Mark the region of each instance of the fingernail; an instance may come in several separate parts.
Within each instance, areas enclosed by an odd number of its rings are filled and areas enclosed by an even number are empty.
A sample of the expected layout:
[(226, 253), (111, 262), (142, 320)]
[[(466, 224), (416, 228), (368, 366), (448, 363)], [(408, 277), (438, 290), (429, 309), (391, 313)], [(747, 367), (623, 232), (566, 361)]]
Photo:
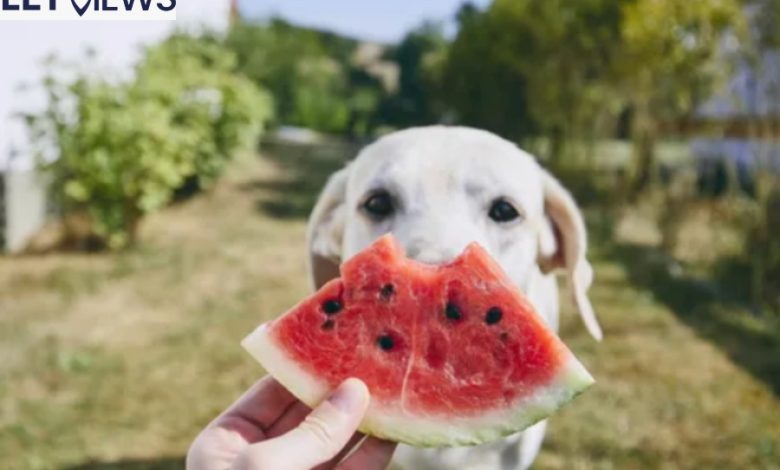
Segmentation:
[(333, 393), (328, 399), (331, 404), (338, 409), (346, 413), (350, 413), (363, 406), (367, 400), (368, 392), (366, 385), (359, 379), (351, 378), (344, 381)]

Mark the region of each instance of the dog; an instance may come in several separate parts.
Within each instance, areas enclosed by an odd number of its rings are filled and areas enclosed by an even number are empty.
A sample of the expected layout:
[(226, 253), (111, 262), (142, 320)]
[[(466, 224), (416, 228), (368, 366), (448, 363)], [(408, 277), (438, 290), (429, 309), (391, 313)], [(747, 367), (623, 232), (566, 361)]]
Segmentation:
[[(530, 155), (512, 143), (488, 132), (466, 127), (431, 126), (408, 129), (387, 135), (363, 149), (353, 161), (330, 177), (313, 209), (308, 224), (309, 273), (315, 289), (338, 275), (340, 264), (388, 232), (392, 232), (410, 258), (429, 264), (445, 263), (457, 257), (470, 242), (479, 242), (501, 266), (520, 290), (525, 293), (547, 325), (557, 331), (559, 311), (558, 285), (554, 274), (560, 271), (568, 278), (574, 302), (587, 329), (596, 340), (602, 339), (602, 332), (587, 295), (592, 279), (592, 269), (586, 258), (586, 230), (582, 215), (570, 193)], [(403, 469), (524, 469), (530, 466), (540, 450), (547, 424), (543, 421), (514, 436), (495, 442), (473, 447), (424, 449), (401, 445), (396, 452), (394, 464)]]

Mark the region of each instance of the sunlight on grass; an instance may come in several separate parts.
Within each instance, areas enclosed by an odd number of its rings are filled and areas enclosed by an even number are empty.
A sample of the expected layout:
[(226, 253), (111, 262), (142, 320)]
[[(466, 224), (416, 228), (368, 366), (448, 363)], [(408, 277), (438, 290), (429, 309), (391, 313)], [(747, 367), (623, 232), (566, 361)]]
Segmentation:
[[(0, 452), (4, 468), (90, 468), (94, 469), (179, 468), (187, 446), (199, 429), (263, 373), (240, 347), (238, 341), (256, 325), (286, 310), (309, 290), (305, 275), (304, 218), (318, 185), (292, 181), (286, 186), (267, 183), (293, 178), (279, 161), (249, 159), (238, 162), (216, 189), (151, 217), (143, 228), (143, 246), (130, 252), (111, 255), (58, 254), (42, 257), (0, 258), (0, 354)], [(603, 344), (592, 342), (569, 307), (563, 314), (562, 336), (598, 379), (598, 384), (554, 418), (536, 468), (659, 468), (667, 464), (680, 468), (775, 468), (780, 458), (780, 402), (769, 386), (732, 361), (727, 353), (680, 319), (605, 249), (595, 265), (597, 277), (592, 296), (606, 333)], [(291, 210), (275, 217), (273, 212), (291, 191), (304, 191)], [(332, 168), (320, 167), (315, 177), (321, 182)]]

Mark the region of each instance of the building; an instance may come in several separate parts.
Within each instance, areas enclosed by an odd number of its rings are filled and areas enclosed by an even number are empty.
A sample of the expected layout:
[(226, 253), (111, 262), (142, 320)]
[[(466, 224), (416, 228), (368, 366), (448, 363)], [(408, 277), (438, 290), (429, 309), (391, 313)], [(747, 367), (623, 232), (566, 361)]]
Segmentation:
[[(764, 48), (758, 52), (756, 59), (752, 64), (747, 62), (740, 64), (726, 86), (696, 111), (696, 125), (686, 133), (694, 135), (699, 131), (710, 130), (710, 136), (693, 139), (691, 143), (692, 152), (700, 166), (711, 166), (725, 163), (735, 165), (740, 172), (749, 173), (757, 168), (780, 172), (780, 104), (780, 50)], [(764, 12), (758, 5), (747, 6), (745, 12), (752, 25), (752, 34), (756, 40), (761, 33), (756, 20), (760, 15), (771, 15), (771, 12)]]

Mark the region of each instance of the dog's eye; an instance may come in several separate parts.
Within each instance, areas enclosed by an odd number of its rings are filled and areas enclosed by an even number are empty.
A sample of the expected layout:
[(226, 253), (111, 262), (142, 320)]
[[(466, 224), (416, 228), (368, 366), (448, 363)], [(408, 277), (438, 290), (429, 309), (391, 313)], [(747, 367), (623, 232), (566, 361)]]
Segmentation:
[(390, 194), (385, 191), (379, 191), (370, 196), (363, 204), (363, 209), (372, 217), (376, 219), (382, 219), (387, 217), (393, 213), (394, 209), (394, 203)]
[(502, 223), (512, 221), (518, 218), (520, 215), (513, 205), (504, 199), (500, 198), (493, 201), (489, 211), (489, 217), (496, 222)]

